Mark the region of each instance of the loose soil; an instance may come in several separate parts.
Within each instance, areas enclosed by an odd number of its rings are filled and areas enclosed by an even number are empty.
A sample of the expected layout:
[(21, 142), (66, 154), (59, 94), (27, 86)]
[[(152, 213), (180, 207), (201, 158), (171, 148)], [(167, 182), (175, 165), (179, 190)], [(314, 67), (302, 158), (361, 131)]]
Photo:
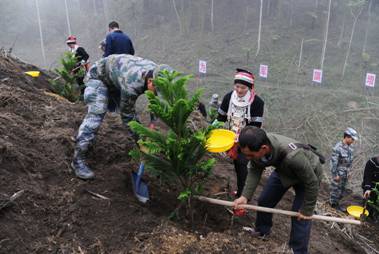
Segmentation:
[[(125, 130), (118, 116), (113, 114), (108, 114), (97, 136), (97, 142), (91, 154), (89, 162), (96, 174), (96, 179), (92, 181), (83, 181), (76, 178), (71, 171), (69, 165), (73, 156), (74, 143), (73, 138), (87, 110), (82, 103), (71, 103), (64, 99), (48, 92), (48, 74), (43, 72), (39, 78), (31, 78), (22, 72), (36, 68), (9, 57), (0, 57), (0, 200), (4, 200), (19, 190), (25, 190), (24, 194), (9, 207), (0, 210), (0, 253), (286, 253), (285, 246), (290, 230), (290, 218), (282, 216), (274, 216), (274, 227), (269, 239), (254, 239), (246, 232), (242, 230), (242, 226), (252, 226), (255, 216), (252, 211), (245, 218), (233, 218), (225, 208), (194, 201), (195, 220), (192, 226), (187, 217), (168, 219), (178, 203), (176, 190), (169, 189), (156, 178), (146, 175), (151, 195), (151, 201), (146, 204), (138, 203), (133, 194), (130, 173), (138, 167), (137, 163), (132, 161), (128, 153), (134, 146), (132, 139), (125, 134)], [(310, 253), (364, 253), (362, 248), (335, 225), (316, 221), (313, 225), (310, 247)], [(235, 186), (235, 177), (232, 165), (226, 159), (218, 158), (218, 162), (212, 175), (207, 182), (204, 195), (213, 196), (217, 193), (232, 190), (228, 186)], [(364, 226), (344, 227), (344, 232), (351, 230), (373, 241), (374, 248), (379, 249), (378, 238), (378, 225), (368, 224)], [(329, 212), (324, 204), (327, 199), (328, 188), (323, 185), (319, 200), (319, 212)], [(289, 191), (277, 207), (290, 210), (293, 195)], [(103, 195), (110, 199), (101, 199), (89, 193), (89, 191)], [(346, 199), (359, 202), (359, 198), (351, 196)]]

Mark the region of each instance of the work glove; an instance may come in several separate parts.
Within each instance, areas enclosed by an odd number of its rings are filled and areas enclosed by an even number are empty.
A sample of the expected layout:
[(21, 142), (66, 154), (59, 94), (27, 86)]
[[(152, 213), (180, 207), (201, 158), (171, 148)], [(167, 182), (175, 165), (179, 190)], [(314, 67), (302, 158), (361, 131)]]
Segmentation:
[(234, 207), (233, 211), (233, 215), (237, 217), (242, 217), (246, 215), (247, 214), (247, 210), (243, 208), (235, 209)]
[(364, 194), (363, 193), (363, 198), (366, 199), (368, 199), (370, 197), (371, 191), (370, 190), (366, 190)]
[(154, 123), (152, 122), (151, 121), (148, 127), (150, 130), (155, 130), (155, 126), (156, 127)]

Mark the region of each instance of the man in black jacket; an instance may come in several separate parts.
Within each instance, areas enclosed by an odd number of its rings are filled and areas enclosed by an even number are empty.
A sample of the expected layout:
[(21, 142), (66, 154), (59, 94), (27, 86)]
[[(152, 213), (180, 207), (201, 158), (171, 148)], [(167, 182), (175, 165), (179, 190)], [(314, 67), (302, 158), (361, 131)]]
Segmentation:
[[(245, 126), (255, 126), (260, 128), (263, 122), (264, 102), (255, 92), (254, 87), (254, 75), (249, 71), (242, 69), (236, 69), (234, 80), (234, 90), (225, 95), (219, 108), (217, 120), (227, 123), (227, 127), (238, 135)], [(248, 161), (242, 153), (238, 151), (236, 144), (228, 153), (228, 154), (233, 160), (237, 177), (237, 191), (235, 194), (236, 198), (240, 196), (244, 188), (247, 175), (247, 167)]]
[[(374, 157), (367, 161), (364, 171), (364, 176), (362, 184), (363, 192), (363, 198), (371, 200), (372, 202), (376, 202), (377, 198), (377, 194), (371, 190), (375, 189), (376, 183), (379, 183), (379, 155), (375, 157)], [(370, 217), (374, 218), (378, 216), (379, 215), (377, 211), (372, 207), (369, 205), (367, 208), (370, 214)]]

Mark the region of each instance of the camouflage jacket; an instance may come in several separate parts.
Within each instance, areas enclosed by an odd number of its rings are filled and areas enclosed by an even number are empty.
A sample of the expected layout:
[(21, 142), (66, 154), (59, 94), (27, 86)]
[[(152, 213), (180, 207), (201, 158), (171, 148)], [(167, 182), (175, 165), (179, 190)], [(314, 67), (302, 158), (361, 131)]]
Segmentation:
[(109, 91), (109, 98), (118, 93), (120, 97), (118, 104), (120, 108), (122, 120), (125, 124), (132, 120), (136, 120), (135, 105), (138, 97), (144, 93), (147, 89), (145, 82), (145, 76), (150, 70), (154, 70), (154, 76), (161, 70), (160, 66), (149, 60), (135, 56), (123, 54), (118, 55), (111, 55), (96, 62), (90, 69), (86, 77), (86, 81), (93, 79), (101, 80), (107, 87)]
[(331, 172), (333, 177), (336, 177), (338, 175), (347, 177), (348, 172), (351, 168), (353, 159), (353, 153), (354, 151), (352, 147), (340, 141), (335, 146), (332, 153), (330, 162), (330, 166)]
[(260, 180), (262, 173), (266, 167), (273, 166), (278, 174), (282, 184), (285, 188), (298, 184), (303, 185), (305, 189), (304, 201), (301, 209), (301, 213), (308, 216), (312, 215), (317, 199), (320, 184), (322, 177), (322, 168), (318, 156), (311, 151), (300, 148), (296, 148), (288, 152), (289, 143), (298, 143), (296, 140), (280, 135), (269, 133), (267, 134), (272, 146), (272, 152), (268, 158), (257, 160), (250, 160), (248, 167), (248, 174), (245, 186), (242, 195), (250, 200)]

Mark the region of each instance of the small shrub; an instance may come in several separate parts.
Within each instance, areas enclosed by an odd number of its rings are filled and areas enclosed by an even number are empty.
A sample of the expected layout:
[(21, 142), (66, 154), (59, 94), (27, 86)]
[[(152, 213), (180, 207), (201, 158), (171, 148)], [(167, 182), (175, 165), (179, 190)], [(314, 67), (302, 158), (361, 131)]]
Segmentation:
[(74, 54), (70, 52), (66, 52), (63, 56), (60, 61), (62, 67), (55, 69), (55, 71), (58, 75), (58, 79), (49, 80), (53, 91), (58, 94), (72, 102), (78, 101), (80, 97), (80, 91), (81, 87), (77, 84), (76, 79), (85, 75), (85, 71), (81, 68), (77, 69), (77, 71), (73, 71), (77, 66), (78, 59), (76, 58)]
[(186, 89), (186, 85), (191, 77), (189, 76), (184, 76), (177, 72), (170, 73), (166, 71), (162, 71), (160, 76), (153, 81), (160, 94), (160, 97), (149, 91), (145, 92), (149, 102), (148, 107), (150, 111), (163, 121), (170, 129), (165, 133), (148, 129), (139, 123), (134, 121), (129, 124), (132, 130), (140, 136), (139, 144), (146, 148), (144, 151), (134, 151), (130, 154), (138, 159), (137, 153), (141, 156), (149, 172), (168, 182), (172, 186), (180, 187), (180, 193), (177, 195), (180, 202), (176, 211), (185, 204), (192, 220), (191, 199), (193, 195), (201, 192), (203, 182), (210, 174), (215, 161), (214, 159), (205, 159), (204, 156), (207, 152), (205, 147), (207, 136), (214, 126), (196, 130), (191, 129), (187, 122), (189, 115), (197, 108), (201, 91), (197, 89), (192, 97), (189, 96)]
[(376, 199), (374, 200), (368, 200), (368, 202), (369, 206), (370, 206), (374, 209), (376, 210), (376, 214), (378, 214), (379, 216), (379, 183), (378, 181), (375, 185), (375, 186), (372, 190), (376, 195)]

